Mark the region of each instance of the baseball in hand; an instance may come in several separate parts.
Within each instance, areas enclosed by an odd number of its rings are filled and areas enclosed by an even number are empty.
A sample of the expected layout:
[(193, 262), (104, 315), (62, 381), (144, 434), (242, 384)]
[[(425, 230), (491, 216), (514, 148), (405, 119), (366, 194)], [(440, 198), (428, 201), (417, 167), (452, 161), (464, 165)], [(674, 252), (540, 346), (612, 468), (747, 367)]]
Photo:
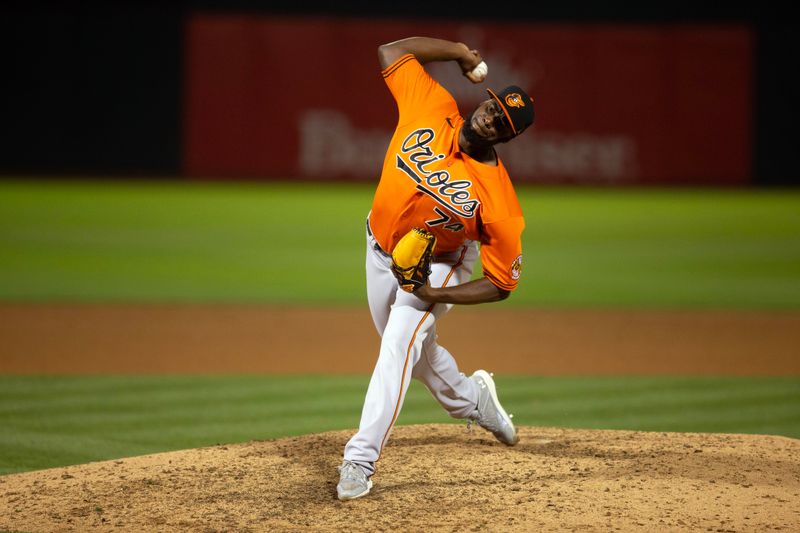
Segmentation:
[(488, 68), (487, 64), (482, 60), (474, 69), (472, 69), (470, 73), (472, 78), (474, 78), (474, 81), (483, 81), (486, 77), (488, 73)]

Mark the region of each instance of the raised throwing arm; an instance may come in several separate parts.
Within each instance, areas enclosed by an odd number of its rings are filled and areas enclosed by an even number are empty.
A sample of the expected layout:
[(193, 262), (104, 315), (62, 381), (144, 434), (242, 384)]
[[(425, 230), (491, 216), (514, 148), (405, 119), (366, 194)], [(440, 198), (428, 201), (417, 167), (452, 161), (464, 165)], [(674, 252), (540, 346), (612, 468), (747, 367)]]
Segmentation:
[(427, 37), (411, 37), (378, 46), (378, 55), (381, 68), (384, 69), (404, 55), (413, 54), (421, 64), (436, 61), (456, 61), (467, 78), (475, 84), (484, 80), (472, 75), (472, 71), (482, 60), (481, 55), (475, 50), (462, 43)]

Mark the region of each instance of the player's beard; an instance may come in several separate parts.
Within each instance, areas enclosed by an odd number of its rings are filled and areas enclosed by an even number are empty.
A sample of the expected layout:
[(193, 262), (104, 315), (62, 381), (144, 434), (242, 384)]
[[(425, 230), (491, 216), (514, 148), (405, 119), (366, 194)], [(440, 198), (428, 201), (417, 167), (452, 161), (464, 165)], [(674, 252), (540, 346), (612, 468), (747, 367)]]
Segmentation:
[(475, 110), (473, 110), (466, 118), (462, 130), (465, 138), (469, 145), (475, 149), (482, 150), (493, 147), (493, 143), (479, 135), (472, 127), (472, 120)]

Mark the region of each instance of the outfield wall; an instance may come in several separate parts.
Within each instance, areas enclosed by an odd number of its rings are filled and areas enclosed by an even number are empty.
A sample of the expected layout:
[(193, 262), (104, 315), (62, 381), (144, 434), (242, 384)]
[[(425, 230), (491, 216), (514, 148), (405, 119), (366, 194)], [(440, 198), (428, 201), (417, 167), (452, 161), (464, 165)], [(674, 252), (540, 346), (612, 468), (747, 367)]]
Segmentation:
[(408, 35), (434, 35), (466, 43), (480, 51), (490, 67), (487, 84), (471, 85), (452, 62), (431, 64), (428, 70), (454, 95), (465, 115), (486, 97), (486, 87), (522, 86), (533, 96), (538, 116), (533, 130), (499, 150), (516, 181), (540, 183), (628, 184), (655, 183), (743, 184), (749, 179), (751, 163), (751, 112), (752, 33), (746, 27), (681, 25), (639, 26), (490, 23), (395, 22), (354, 19), (261, 17), (211, 14), (193, 16), (187, 24), (184, 132), (184, 174), (205, 177), (310, 177), (318, 179), (375, 180), (396, 120), (396, 107), (381, 78), (376, 55), (377, 45)]

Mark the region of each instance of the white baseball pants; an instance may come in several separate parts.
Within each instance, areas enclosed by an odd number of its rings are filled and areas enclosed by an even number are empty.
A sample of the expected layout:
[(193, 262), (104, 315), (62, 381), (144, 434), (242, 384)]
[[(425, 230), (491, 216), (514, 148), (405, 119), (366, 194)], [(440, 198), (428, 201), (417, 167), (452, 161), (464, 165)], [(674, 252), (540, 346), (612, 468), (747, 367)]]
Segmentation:
[[(366, 274), (368, 299), (373, 321), (382, 340), (378, 359), (367, 390), (358, 433), (352, 437), (345, 447), (344, 459), (359, 464), (370, 474), (374, 473), (374, 464), (379, 458), (399, 414), (412, 376), (422, 382), (450, 415), (455, 418), (465, 418), (472, 414), (476, 406), (478, 393), (475, 383), (459, 372), (455, 359), (446, 349), (437, 343), (436, 322), (452, 308), (452, 304), (430, 304), (401, 289), (390, 269), (391, 258), (378, 248), (368, 229), (366, 256)], [(457, 252), (436, 256), (429, 279), (432, 286), (451, 286), (469, 282), (478, 253), (477, 244), (468, 241)]]

